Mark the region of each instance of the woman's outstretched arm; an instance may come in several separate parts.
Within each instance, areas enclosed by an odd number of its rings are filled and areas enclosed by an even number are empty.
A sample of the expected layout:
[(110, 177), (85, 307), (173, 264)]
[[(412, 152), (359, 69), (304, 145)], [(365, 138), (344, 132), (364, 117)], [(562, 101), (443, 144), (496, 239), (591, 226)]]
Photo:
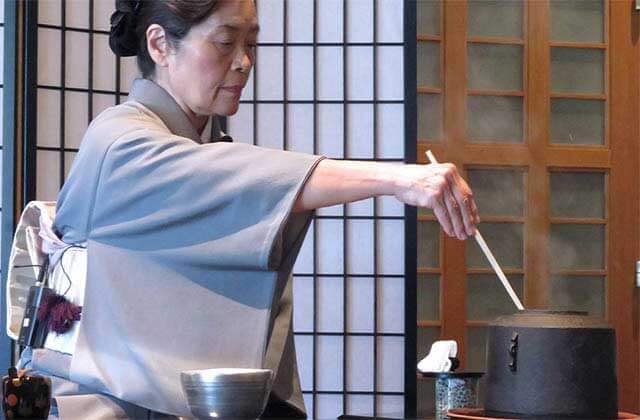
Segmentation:
[(302, 211), (356, 201), (377, 196), (392, 195), (405, 204), (432, 209), (443, 228), (446, 234), (463, 239), (475, 233), (475, 227), (479, 221), (478, 213), (471, 189), (462, 178), (454, 165), (449, 163), (424, 165), (390, 164), (389, 163), (323, 159), (316, 167), (304, 187), (294, 207), (294, 211)]

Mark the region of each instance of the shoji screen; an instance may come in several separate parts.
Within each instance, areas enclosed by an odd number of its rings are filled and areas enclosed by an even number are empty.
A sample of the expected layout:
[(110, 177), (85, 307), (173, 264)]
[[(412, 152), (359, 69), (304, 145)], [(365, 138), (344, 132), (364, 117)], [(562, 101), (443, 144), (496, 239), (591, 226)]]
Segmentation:
[(54, 200), (68, 172), (88, 123), (105, 108), (125, 100), (130, 83), (138, 71), (133, 58), (117, 59), (108, 46), (109, 18), (115, 3), (108, 0), (85, 0), (81, 1), (47, 0), (38, 2), (37, 113), (37, 170), (36, 199), (41, 200)]
[[(398, 0), (256, 0), (261, 28), (255, 70), (243, 97), (239, 113), (228, 120), (228, 130), (235, 140), (272, 148), (324, 155), (331, 158), (400, 162), (404, 160), (403, 2)], [(334, 418), (343, 413), (388, 416), (403, 416), (404, 402), (404, 208), (392, 199), (383, 198), (318, 210), (294, 271), (294, 332), (302, 385), (309, 417)]]
[[(332, 158), (402, 162), (404, 158), (403, 1), (397, 0), (256, 0), (261, 29), (255, 70), (246, 88), (238, 114), (228, 120), (228, 130), (235, 140), (267, 147), (327, 155)], [(308, 414), (316, 418), (334, 418), (343, 413), (403, 416), (404, 406), (404, 208), (392, 199), (385, 198), (319, 210), (294, 271), (294, 323), (298, 361)], [(38, 23), (37, 124), (37, 200), (54, 200), (65, 178), (89, 121), (106, 107), (125, 100), (130, 82), (137, 72), (134, 59), (117, 60), (108, 48), (109, 17), (115, 3), (110, 0), (71, 1), (49, 0), (39, 2)]]

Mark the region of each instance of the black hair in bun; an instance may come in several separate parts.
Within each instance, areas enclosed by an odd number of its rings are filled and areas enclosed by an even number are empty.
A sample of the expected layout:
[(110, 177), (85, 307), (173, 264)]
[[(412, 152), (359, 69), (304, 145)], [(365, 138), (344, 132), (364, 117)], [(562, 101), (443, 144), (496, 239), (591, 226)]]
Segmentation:
[(110, 21), (111, 25), (109, 37), (109, 44), (112, 51), (118, 56), (134, 56), (138, 54), (139, 40), (137, 32), (139, 10), (143, 0), (116, 0), (116, 10), (111, 16)]

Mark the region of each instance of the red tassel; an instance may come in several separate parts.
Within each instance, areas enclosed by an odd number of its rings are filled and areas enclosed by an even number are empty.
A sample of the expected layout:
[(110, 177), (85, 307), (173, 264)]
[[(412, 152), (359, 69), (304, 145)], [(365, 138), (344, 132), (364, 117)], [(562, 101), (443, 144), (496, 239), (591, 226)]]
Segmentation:
[(43, 323), (48, 317), (49, 319), (47, 327), (49, 331), (53, 331), (59, 334), (64, 334), (70, 329), (74, 321), (80, 320), (82, 308), (72, 303), (63, 296), (57, 294), (53, 294), (45, 297), (38, 310), (38, 320)]

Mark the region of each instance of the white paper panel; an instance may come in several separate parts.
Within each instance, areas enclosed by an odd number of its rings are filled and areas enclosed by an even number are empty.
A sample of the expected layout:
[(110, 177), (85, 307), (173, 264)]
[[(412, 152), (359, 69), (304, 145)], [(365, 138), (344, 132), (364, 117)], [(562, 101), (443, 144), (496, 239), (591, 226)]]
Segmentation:
[(309, 332), (313, 331), (313, 297), (314, 279), (311, 277), (293, 277), (293, 297), (294, 307), (293, 318), (294, 330), (298, 332)]
[(93, 105), (93, 118), (94, 118), (103, 111), (108, 108), (115, 105), (115, 95), (105, 94), (99, 94), (95, 93), (92, 95)]
[(343, 353), (343, 337), (335, 336), (318, 336), (316, 339), (317, 346), (316, 355), (317, 364), (320, 368), (316, 370), (317, 376), (317, 380), (316, 384), (318, 390), (327, 391), (337, 391), (342, 390), (342, 385), (343, 379), (342, 375)]
[(65, 152), (65, 178), (66, 180), (68, 176), (72, 167), (73, 162), (77, 154), (78, 153), (72, 152)]
[(284, 11), (284, 0), (259, 0), (255, 2), (257, 7), (257, 14), (260, 26), (260, 31), (258, 34), (258, 42), (261, 43), (267, 42), (278, 43), (283, 43)]
[(377, 79), (378, 99), (387, 100), (399, 100), (403, 99), (404, 94), (403, 47), (399, 46), (382, 46), (377, 48), (377, 55), (376, 59), (377, 67)]
[(351, 43), (358, 42), (369, 43), (373, 41), (373, 31), (374, 27), (373, 22), (373, 2), (369, 0), (351, 0), (346, 2), (347, 14), (347, 42)]
[(323, 207), (316, 210), (316, 214), (322, 216), (339, 216), (343, 214), (343, 207), (342, 203), (337, 205), (327, 207)]
[(42, 28), (38, 30), (38, 75), (37, 79), (39, 85), (51, 85), (60, 86), (60, 71), (61, 31), (52, 29), (46, 29)]
[(81, 88), (87, 89), (88, 85), (88, 65), (89, 37), (87, 33), (68, 31), (66, 33), (66, 46), (65, 55), (66, 59), (65, 66), (65, 82), (68, 87)]
[(321, 394), (316, 396), (317, 412), (317, 419), (335, 419), (343, 413), (342, 402), (342, 395)]
[[(314, 412), (313, 398), (313, 394), (303, 394), (303, 398), (305, 405), (307, 415), (309, 415)], [(304, 387), (303, 390), (304, 392)]]
[(297, 100), (312, 100), (314, 95), (313, 86), (313, 47), (302, 46), (304, 47), (288, 47), (287, 52), (287, 93), (288, 99)]
[(100, 90), (115, 91), (116, 75), (116, 57), (109, 48), (108, 39), (108, 35), (94, 34), (93, 67), (93, 88)]
[(110, 18), (111, 14), (115, 11), (115, 3), (110, 1), (100, 0), (94, 0), (94, 29), (99, 30), (110, 30)]
[(386, 333), (404, 333), (404, 309), (405, 305), (404, 298), (404, 278), (380, 278), (378, 281), (378, 331)]
[(357, 277), (351, 277), (348, 279), (349, 285), (347, 299), (347, 332), (374, 332), (374, 295), (375, 291), (373, 278)]
[(294, 266), (293, 271), (294, 273), (307, 274), (313, 273), (313, 231), (315, 222), (312, 221), (309, 229), (305, 238), (297, 259)]
[[(0, 56), (4, 58), (4, 27), (0, 27)], [(0, 59), (0, 83), (2, 83), (4, 79), (4, 59)], [(2, 7), (3, 3), (1, 4), (0, 5), (0, 9), (4, 8)]]
[(65, 148), (78, 148), (88, 125), (88, 94), (79, 92), (66, 92), (65, 97)]
[(343, 100), (343, 65), (342, 48), (338, 47), (318, 47), (316, 50), (317, 57), (316, 61), (317, 69), (317, 74), (316, 79), (318, 84), (317, 89), (317, 96), (319, 100)]
[(377, 402), (378, 416), (382, 417), (397, 418), (404, 418), (404, 399), (402, 396), (388, 395), (383, 395), (378, 398)]
[(3, 22), (4, 24), (4, 2), (0, 3), (0, 22)]
[(347, 214), (350, 216), (373, 216), (373, 198), (367, 199), (354, 202), (347, 205)]
[(283, 100), (283, 47), (262, 47), (256, 57), (257, 61), (255, 69), (255, 74), (257, 78), (257, 98), (261, 100)]
[(254, 123), (253, 118), (253, 104), (240, 104), (239, 107), (238, 112), (227, 120), (227, 129), (230, 135), (234, 140), (236, 142), (251, 144), (253, 143), (253, 127)]
[(378, 391), (387, 392), (402, 392), (404, 389), (404, 337), (383, 336), (378, 338), (378, 358), (377, 363), (378, 387)]
[(377, 222), (378, 226), (378, 272), (382, 274), (404, 274), (404, 224), (403, 220), (380, 220)]
[[(3, 112), (3, 89), (4, 88), (0, 87), (0, 115), (4, 115)], [(0, 133), (0, 148), (3, 144), (3, 135), (4, 134)], [(0, 157), (1, 155), (1, 150), (0, 152)], [(1, 198), (1, 193), (0, 196)]]
[(373, 47), (357, 46), (359, 47), (347, 47), (347, 98), (353, 100), (369, 100), (373, 99)]
[(61, 24), (61, 15), (62, 11), (61, 6), (61, 0), (47, 0), (43, 1), (40, 1), (38, 5), (38, 23), (43, 24), (48, 24), (60, 26)]
[(349, 395), (347, 398), (347, 408), (346, 413), (352, 415), (368, 416), (372, 416), (373, 410), (373, 395)]
[(402, 159), (404, 155), (404, 105), (400, 104), (377, 104), (378, 111), (377, 128), (377, 158), (389, 158)]
[(317, 325), (317, 331), (322, 332), (341, 332), (343, 328), (343, 278), (339, 277), (322, 277), (317, 279), (317, 298), (320, 303), (318, 308)]
[(288, 150), (312, 154), (313, 152), (313, 104), (289, 104), (287, 108), (287, 140)]
[(389, 216), (396, 217), (400, 217), (404, 216), (404, 205), (397, 199), (393, 196), (382, 196), (377, 199), (378, 201), (378, 215), (387, 217)]
[[(137, 77), (139, 77), (139, 72), (136, 61), (136, 57), (125, 57), (121, 58), (120, 89), (123, 92), (128, 92), (133, 81)], [(124, 98), (121, 99), (124, 101)]]
[(370, 336), (351, 336), (347, 338), (347, 391), (373, 392), (373, 378), (374, 356), (373, 351), (374, 341), (374, 337)]
[(403, 42), (403, 2), (396, 0), (377, 0), (377, 42)]
[(309, 24), (313, 21), (314, 0), (296, 0), (294, 1), (286, 1), (287, 7), (287, 36), (289, 42), (313, 42), (313, 25)]
[(295, 343), (297, 362), (302, 390), (309, 390), (313, 388), (313, 336), (307, 335), (295, 335), (294, 337)]
[[(323, 0), (316, 2), (317, 12), (318, 14), (316, 18), (316, 30), (317, 36), (316, 40), (318, 43), (341, 42), (343, 41), (342, 27), (343, 17), (343, 0)], [(306, 23), (311, 25), (311, 21)]]
[(37, 91), (37, 97), (38, 109), (46, 111), (37, 112), (37, 146), (60, 147), (60, 92), (52, 90), (39, 88)]
[(60, 185), (59, 173), (60, 169), (60, 158), (58, 152), (48, 151), (37, 151), (37, 178), (38, 182), (36, 184), (36, 199), (44, 201), (55, 201)]
[(250, 72), (249, 77), (242, 91), (241, 96), (241, 101), (249, 100), (253, 100), (254, 98), (254, 80), (255, 68), (252, 67), (251, 71)]
[(347, 220), (347, 253), (349, 274), (371, 274), (374, 270), (374, 246), (373, 242), (374, 224), (374, 220)]
[(318, 251), (317, 256), (318, 260), (317, 265), (317, 272), (321, 274), (338, 273), (343, 271), (343, 245), (344, 247), (342, 220), (321, 219), (323, 220), (316, 220), (315, 224), (317, 231), (317, 239)]
[(348, 145), (348, 159), (368, 159), (373, 158), (373, 145), (374, 141), (373, 124), (374, 104), (351, 104), (347, 106), (347, 114), (348, 122), (347, 127)]
[[(81, 28), (89, 28), (89, 13), (90, 9), (88, 1), (76, 0), (71, 1), (66, 1), (66, 25), (70, 27)], [(42, 0), (39, 5), (50, 0), (46, 0), (43, 2)]]
[(342, 111), (343, 108), (341, 104), (319, 104), (316, 109), (318, 126), (317, 129), (317, 140), (318, 154), (333, 158), (343, 158), (343, 119), (344, 115)]
[(260, 146), (280, 150), (282, 150), (284, 143), (283, 130), (284, 112), (282, 104), (258, 104), (256, 117), (257, 121), (257, 135), (256, 144)]

